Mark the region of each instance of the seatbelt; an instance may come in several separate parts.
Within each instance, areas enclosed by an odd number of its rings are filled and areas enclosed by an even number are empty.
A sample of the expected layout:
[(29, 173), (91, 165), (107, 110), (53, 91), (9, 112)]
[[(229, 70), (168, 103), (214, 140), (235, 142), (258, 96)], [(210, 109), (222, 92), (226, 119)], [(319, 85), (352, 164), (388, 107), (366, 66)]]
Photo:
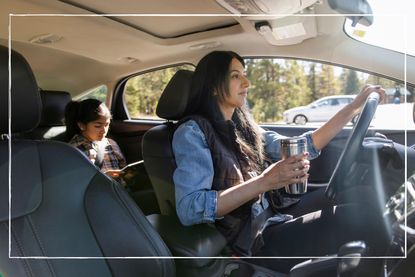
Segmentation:
[(104, 141), (101, 141), (103, 142), (97, 143), (98, 147), (97, 149), (97, 153), (94, 165), (101, 169), (103, 162), (105, 150), (105, 145)]

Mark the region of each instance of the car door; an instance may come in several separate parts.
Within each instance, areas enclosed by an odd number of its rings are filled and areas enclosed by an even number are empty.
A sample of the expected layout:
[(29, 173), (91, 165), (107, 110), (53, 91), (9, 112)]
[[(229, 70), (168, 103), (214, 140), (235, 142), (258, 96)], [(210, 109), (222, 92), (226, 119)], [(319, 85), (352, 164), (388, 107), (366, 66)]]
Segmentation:
[(328, 118), (331, 113), (331, 111), (330, 100), (326, 99), (322, 99), (311, 106), (308, 112), (308, 118), (310, 122), (326, 121), (327, 116)]
[(322, 121), (327, 121), (332, 117), (341, 109), (339, 100), (336, 98), (331, 98), (333, 99), (329, 99), (328, 102), (329, 103), (325, 113), (324, 114), (324, 118), (322, 118)]

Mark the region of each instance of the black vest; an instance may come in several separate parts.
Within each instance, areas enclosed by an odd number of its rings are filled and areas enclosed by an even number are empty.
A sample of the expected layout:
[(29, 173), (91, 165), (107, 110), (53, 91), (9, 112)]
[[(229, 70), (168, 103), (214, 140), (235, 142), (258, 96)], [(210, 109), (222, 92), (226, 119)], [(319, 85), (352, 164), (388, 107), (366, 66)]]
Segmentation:
[[(212, 189), (217, 191), (224, 190), (241, 183), (251, 178), (249, 174), (249, 166), (246, 160), (239, 158), (236, 152), (239, 146), (236, 142), (235, 124), (231, 121), (225, 121), (221, 122), (214, 127), (208, 120), (200, 116), (191, 116), (183, 119), (180, 123), (190, 120), (196, 121), (205, 136), (213, 161), (214, 173)], [(252, 203), (258, 199), (253, 199), (226, 215), (222, 219), (215, 221), (216, 227), (225, 237), (229, 245), (233, 248), (234, 244), (239, 236), (241, 231), (250, 220)], [(224, 136), (220, 137), (218, 133), (222, 132)], [(222, 139), (226, 136), (226, 142)]]

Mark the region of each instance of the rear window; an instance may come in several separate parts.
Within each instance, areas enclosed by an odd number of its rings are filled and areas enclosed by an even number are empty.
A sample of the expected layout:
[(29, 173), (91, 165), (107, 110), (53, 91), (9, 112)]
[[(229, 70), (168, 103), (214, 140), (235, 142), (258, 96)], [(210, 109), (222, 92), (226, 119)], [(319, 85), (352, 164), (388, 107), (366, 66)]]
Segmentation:
[(106, 85), (102, 85), (87, 91), (75, 97), (74, 96), (74, 100), (79, 101), (92, 98), (97, 99), (104, 103), (106, 102), (107, 94), (108, 94), (108, 90)]

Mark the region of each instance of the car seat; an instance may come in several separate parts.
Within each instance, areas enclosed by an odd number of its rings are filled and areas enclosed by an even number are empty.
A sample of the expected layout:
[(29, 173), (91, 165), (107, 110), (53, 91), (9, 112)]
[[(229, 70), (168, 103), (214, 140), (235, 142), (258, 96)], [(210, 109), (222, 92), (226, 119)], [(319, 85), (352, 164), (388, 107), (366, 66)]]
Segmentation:
[[(153, 186), (160, 209), (161, 214), (154, 214), (147, 217), (160, 234), (175, 256), (188, 257), (209, 257), (220, 256), (223, 249), (225, 248), (226, 242), (224, 238), (214, 227), (203, 224), (188, 227), (182, 226), (177, 217), (175, 207), (175, 193), (173, 179), (173, 175), (176, 165), (171, 143), (176, 126), (176, 121), (184, 117), (188, 104), (192, 100), (192, 96), (190, 92), (190, 86), (193, 72), (188, 70), (178, 70), (171, 79), (164, 90), (159, 100), (156, 111), (158, 116), (167, 120), (165, 123), (154, 127), (147, 131), (143, 138), (142, 150), (145, 167)], [(202, 259), (181, 259), (176, 261), (177, 266), (181, 268), (186, 267), (188, 271), (193, 269), (195, 274), (200, 275), (200, 269), (204, 268), (204, 276), (209, 276), (209, 272), (218, 272), (222, 271), (225, 264), (223, 260), (217, 260), (210, 258)]]
[(176, 265), (179, 271), (184, 267), (187, 276), (286, 276), (285, 274), (277, 275), (269, 270), (239, 259), (216, 259), (212, 257), (226, 256), (226, 241), (222, 234), (213, 226), (209, 224), (201, 224), (190, 226), (183, 226), (177, 217), (175, 207), (175, 195), (173, 177), (173, 173), (176, 168), (175, 160), (171, 144), (174, 132), (178, 121), (186, 116), (189, 108), (194, 99), (190, 89), (193, 72), (186, 70), (178, 70), (171, 79), (164, 90), (159, 100), (156, 111), (159, 117), (166, 119), (165, 123), (152, 128), (144, 135), (142, 148), (144, 163), (160, 206), (161, 214), (154, 214), (147, 217), (167, 244), (174, 256), (187, 257), (203, 257), (199, 259), (176, 259)]
[(71, 97), (69, 93), (64, 91), (49, 91), (41, 90), (40, 95), (42, 107), (41, 117), (39, 125), (31, 131), (24, 133), (24, 138), (31, 139), (48, 139), (67, 142), (68, 140), (65, 133), (66, 129), (64, 125), (65, 109), (67, 105), (71, 100)]
[[(175, 265), (170, 252), (161, 238), (127, 193), (116, 183), (96, 169), (80, 151), (64, 143), (53, 141), (45, 141), (10, 139), (11, 134), (24, 132), (34, 129), (40, 121), (40, 96), (34, 76), (26, 60), (15, 51), (11, 50), (11, 89), (9, 94), (8, 48), (0, 46), (0, 132), (1, 136), (0, 149), (0, 271), (1, 277), (46, 276), (124, 276), (175, 276)], [(167, 259), (155, 259), (147, 257), (165, 256)], [(121, 257), (146, 257), (148, 258), (123, 259)], [(9, 118), (9, 106), (12, 110)]]
[(157, 198), (161, 213), (164, 215), (176, 215), (175, 204), (175, 195), (173, 179), (173, 173), (176, 168), (175, 160), (171, 144), (173, 136), (176, 126), (175, 121), (179, 120), (185, 116), (188, 104), (191, 100), (190, 86), (193, 72), (188, 70), (178, 70), (171, 79), (164, 90), (159, 100), (156, 111), (156, 115), (167, 120), (164, 124), (159, 125), (152, 128), (145, 133), (142, 143), (142, 150), (145, 167), (147, 171)]

